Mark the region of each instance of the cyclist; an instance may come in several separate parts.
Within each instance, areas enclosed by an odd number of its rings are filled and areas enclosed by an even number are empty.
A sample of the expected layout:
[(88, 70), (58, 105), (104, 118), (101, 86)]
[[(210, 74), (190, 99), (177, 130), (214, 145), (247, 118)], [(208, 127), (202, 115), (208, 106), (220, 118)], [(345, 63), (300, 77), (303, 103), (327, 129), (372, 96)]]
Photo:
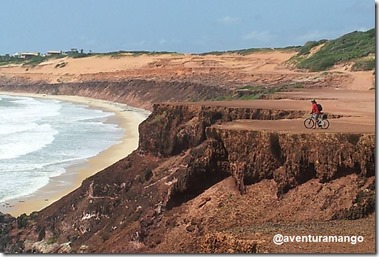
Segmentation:
[(315, 99), (312, 99), (311, 101), (312, 105), (312, 109), (310, 114), (313, 114), (315, 121), (318, 125), (320, 127), (321, 127), (320, 120), (319, 121), (320, 112), (318, 108), (317, 103)]

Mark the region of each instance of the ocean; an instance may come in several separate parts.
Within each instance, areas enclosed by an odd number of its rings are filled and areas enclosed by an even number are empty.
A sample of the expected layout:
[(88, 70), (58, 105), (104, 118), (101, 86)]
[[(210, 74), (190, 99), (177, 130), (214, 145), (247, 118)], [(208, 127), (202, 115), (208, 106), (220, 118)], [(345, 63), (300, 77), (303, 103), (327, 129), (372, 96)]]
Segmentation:
[(114, 124), (107, 122), (109, 118), (116, 114), (96, 109), (92, 109), (85, 105), (75, 104), (57, 100), (38, 98), (0, 95), (0, 179), (1, 183), (0, 192), (0, 204), (9, 200), (29, 195), (48, 184), (51, 178), (63, 174), (69, 166), (83, 163), (89, 158), (94, 156), (113, 145), (121, 141), (126, 131)]

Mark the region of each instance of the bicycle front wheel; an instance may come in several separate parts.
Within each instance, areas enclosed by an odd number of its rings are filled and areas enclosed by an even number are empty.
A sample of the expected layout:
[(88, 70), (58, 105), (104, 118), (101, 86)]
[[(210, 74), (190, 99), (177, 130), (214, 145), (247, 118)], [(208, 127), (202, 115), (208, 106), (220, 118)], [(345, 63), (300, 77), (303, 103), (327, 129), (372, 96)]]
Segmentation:
[(313, 128), (315, 124), (313, 119), (309, 118), (308, 118), (304, 120), (304, 126), (308, 129), (309, 129)]
[(322, 120), (322, 124), (321, 128), (324, 129), (328, 129), (328, 128), (330, 124), (328, 120), (326, 119), (324, 120)]

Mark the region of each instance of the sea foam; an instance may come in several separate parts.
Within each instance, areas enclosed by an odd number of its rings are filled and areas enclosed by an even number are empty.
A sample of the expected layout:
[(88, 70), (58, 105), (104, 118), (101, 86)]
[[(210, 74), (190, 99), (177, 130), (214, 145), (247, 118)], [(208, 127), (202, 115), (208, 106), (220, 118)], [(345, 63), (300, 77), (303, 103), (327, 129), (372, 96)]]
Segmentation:
[(80, 163), (119, 142), (125, 131), (114, 124), (106, 123), (107, 119), (114, 114), (100, 110), (91, 109), (84, 105), (78, 105), (56, 100), (25, 97), (19, 97), (0, 95), (0, 179), (2, 186), (0, 190), (0, 203), (15, 198), (31, 194), (47, 184), (51, 177), (58, 176), (65, 172), (66, 167)]

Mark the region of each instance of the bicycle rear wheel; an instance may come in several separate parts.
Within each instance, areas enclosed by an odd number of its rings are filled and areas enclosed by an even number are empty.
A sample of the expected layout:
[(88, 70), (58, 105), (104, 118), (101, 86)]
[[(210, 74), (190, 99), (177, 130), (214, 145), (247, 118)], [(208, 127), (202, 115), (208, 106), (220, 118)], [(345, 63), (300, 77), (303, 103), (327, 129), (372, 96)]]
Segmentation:
[(322, 120), (322, 124), (321, 128), (323, 129), (327, 129), (328, 128), (330, 124), (328, 120), (326, 119), (324, 120)]
[(308, 118), (304, 120), (304, 126), (308, 129), (309, 129), (313, 128), (315, 124), (313, 119), (309, 118)]

